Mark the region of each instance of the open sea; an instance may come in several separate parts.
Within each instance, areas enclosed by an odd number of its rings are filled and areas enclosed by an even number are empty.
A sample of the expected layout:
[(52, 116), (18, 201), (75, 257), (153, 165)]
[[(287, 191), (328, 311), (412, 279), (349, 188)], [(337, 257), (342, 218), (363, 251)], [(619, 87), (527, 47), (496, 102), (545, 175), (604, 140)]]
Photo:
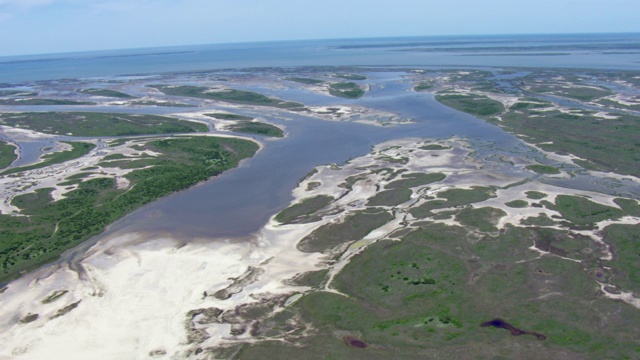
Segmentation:
[(317, 66), (440, 66), (444, 67), (495, 66), (578, 68), (635, 70), (640, 69), (640, 34), (524, 35), (462, 36), (320, 40), (243, 43), (116, 50), (38, 55), (0, 57), (0, 82), (9, 83), (70, 78), (105, 77), (125, 75), (196, 71), (233, 68)]

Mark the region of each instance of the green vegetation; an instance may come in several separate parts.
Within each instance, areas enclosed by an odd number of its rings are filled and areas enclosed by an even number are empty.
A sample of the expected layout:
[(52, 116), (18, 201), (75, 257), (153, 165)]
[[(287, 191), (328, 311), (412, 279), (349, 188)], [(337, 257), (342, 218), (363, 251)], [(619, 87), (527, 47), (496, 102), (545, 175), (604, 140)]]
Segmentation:
[(287, 80), (299, 83), (310, 85), (315, 85), (323, 83), (323, 81), (321, 80), (309, 78), (295, 77), (289, 77), (284, 79)]
[(613, 200), (625, 213), (627, 215), (631, 216), (640, 217), (640, 204), (637, 200), (624, 198), (617, 198)]
[(556, 174), (560, 174), (561, 172), (560, 170), (552, 166), (536, 164), (532, 165), (530, 165), (526, 166), (526, 168), (537, 173), (542, 174), (552, 174), (550, 175)]
[(528, 191), (524, 194), (530, 199), (539, 200), (544, 198), (548, 196), (548, 195), (542, 192), (534, 191)]
[(596, 203), (584, 197), (567, 195), (559, 195), (556, 197), (555, 204), (548, 205), (548, 207), (561, 213), (562, 216), (573, 224), (578, 225), (591, 225), (597, 222), (609, 219), (613, 219), (621, 217), (623, 213), (620, 209)]
[(299, 274), (292, 279), (287, 281), (289, 283), (293, 285), (300, 286), (316, 287), (320, 287), (329, 272), (328, 268), (323, 270), (311, 271)]
[(51, 189), (40, 189), (35, 192), (15, 197), (12, 204), (20, 208), (22, 216), (0, 215), (0, 282), (16, 277), (19, 273), (55, 259), (65, 250), (103, 231), (106, 226), (124, 215), (145, 204), (176, 191), (182, 190), (236, 166), (240, 160), (253, 155), (259, 146), (254, 142), (236, 139), (197, 136), (193, 137), (175, 137), (170, 139), (150, 141), (142, 146), (144, 150), (159, 152), (162, 156), (140, 160), (153, 167), (131, 172), (126, 177), (133, 184), (128, 190), (116, 188), (113, 178), (97, 178), (81, 182), (76, 190), (68, 192), (63, 199), (53, 202), (50, 195)]
[(267, 106), (288, 109), (304, 108), (303, 104), (295, 102), (290, 102), (272, 98), (266, 96), (258, 93), (233, 89), (210, 91), (210, 89), (205, 87), (189, 86), (186, 85), (182, 86), (150, 85), (149, 86), (157, 89), (167, 95), (184, 96), (208, 99), (232, 103), (255, 105)]
[(339, 83), (334, 83), (330, 84), (329, 89), (329, 93), (334, 96), (339, 97), (352, 99), (356, 99), (361, 97), (366, 93), (358, 84), (351, 82), (341, 82)]
[(506, 202), (505, 205), (512, 208), (526, 208), (530, 205), (529, 204), (527, 201), (523, 200), (514, 200), (512, 201)]
[(309, 182), (307, 185), (306, 191), (311, 191), (321, 186), (321, 184), (320, 182), (312, 181), (314, 182)]
[(151, 115), (77, 112), (68, 113), (62, 112), (38, 112), (36, 113), (8, 113), (0, 114), (0, 124), (28, 129), (43, 133), (80, 136), (115, 136), (176, 133), (205, 132), (208, 130), (207, 125), (163, 116)]
[(134, 98), (133, 96), (117, 91), (106, 89), (100, 89), (90, 88), (88, 89), (81, 89), (77, 90), (77, 92), (90, 95), (108, 97), (128, 99), (130, 98)]
[(441, 173), (433, 173), (429, 174), (421, 173), (412, 173), (408, 174), (403, 174), (400, 180), (393, 181), (384, 187), (388, 189), (405, 188), (411, 188), (419, 186), (425, 185), (443, 180), (446, 176)]
[(113, 154), (102, 157), (101, 161), (116, 160), (120, 160), (125, 159), (128, 157), (124, 155), (119, 153), (115, 153), (117, 154)]
[(254, 121), (241, 121), (236, 124), (230, 125), (227, 128), (232, 131), (245, 133), (249, 133), (262, 135), (276, 137), (284, 137), (284, 133), (282, 129), (276, 126), (266, 123)]
[(535, 102), (523, 101), (519, 101), (509, 107), (509, 110), (516, 111), (516, 110), (533, 109), (545, 108), (549, 106), (549, 103), (545, 102)]
[(50, 319), (54, 319), (65, 315), (74, 309), (79, 305), (82, 300), (78, 300), (77, 302), (70, 304), (58, 310)]
[(446, 150), (450, 149), (450, 147), (437, 144), (430, 144), (422, 146), (421, 145), (420, 149), (425, 150)]
[[(390, 351), (380, 350), (372, 352), (382, 357), (397, 356), (405, 358), (415, 358), (422, 354), (444, 354), (455, 357), (473, 349), (475, 355), (490, 354), (497, 348), (506, 350), (513, 339), (506, 331), (480, 330), (478, 324), (496, 316), (504, 317), (517, 326), (538, 331), (558, 339), (549, 339), (549, 346), (517, 349), (519, 358), (535, 358), (542, 352), (549, 353), (565, 351), (567, 336), (577, 340), (567, 345), (576, 351), (608, 351), (596, 346), (607, 343), (592, 335), (600, 329), (593, 325), (586, 331), (575, 314), (586, 315), (592, 311), (588, 304), (572, 304), (559, 307), (558, 301), (531, 304), (523, 299), (537, 297), (537, 290), (529, 289), (527, 281), (521, 281), (536, 274), (541, 267), (554, 281), (566, 273), (580, 274), (580, 268), (570, 263), (568, 267), (554, 259), (542, 261), (533, 266), (519, 265), (506, 267), (489, 265), (490, 271), (484, 272), (470, 284), (466, 278), (473, 270), (525, 251), (523, 246), (510, 247), (520, 237), (526, 237), (526, 232), (514, 230), (500, 238), (493, 238), (474, 251), (465, 240), (463, 228), (432, 225), (406, 236), (402, 242), (380, 242), (372, 245), (364, 252), (354, 258), (336, 278), (334, 283), (337, 289), (350, 297), (323, 292), (310, 293), (295, 305), (305, 320), (310, 321), (321, 331), (311, 339), (306, 340), (305, 353), (313, 353), (319, 341), (318, 337), (331, 340), (335, 330), (358, 333), (365, 342)], [(584, 293), (579, 287), (587, 285), (589, 279), (578, 275), (579, 283), (570, 287), (566, 296), (575, 297)], [(497, 255), (485, 248), (493, 243), (498, 247), (508, 247)], [(480, 256), (480, 262), (464, 262), (464, 254)], [(345, 352), (349, 349), (336, 341), (333, 352)], [(627, 346), (616, 350), (626, 354), (634, 349)], [(606, 331), (619, 331), (613, 326), (608, 326)], [(596, 306), (602, 308), (608, 306), (599, 301)], [(522, 337), (519, 341), (538, 341)], [(619, 304), (613, 304), (614, 308), (625, 308)], [(514, 301), (503, 301), (507, 295)], [(371, 357), (371, 352), (360, 355)], [(429, 344), (427, 353), (423, 344)]]
[(326, 252), (341, 245), (345, 245), (360, 239), (373, 230), (385, 224), (394, 218), (390, 213), (385, 211), (372, 209), (371, 210), (356, 212), (348, 217), (341, 223), (331, 223), (323, 225), (301, 240), (297, 246), (300, 251), (307, 252)]
[(0, 173), (0, 175), (5, 175), (18, 173), (24, 171), (37, 169), (52, 165), (61, 163), (81, 157), (85, 155), (95, 148), (94, 144), (82, 142), (63, 142), (72, 146), (71, 150), (56, 152), (44, 155), (41, 162), (20, 167), (11, 168)]
[[(69, 176), (65, 179), (70, 180), (72, 180), (83, 179), (93, 174), (95, 174), (95, 172), (82, 172), (74, 175)], [(116, 155), (118, 154), (113, 154)]]
[(618, 286), (624, 291), (630, 291), (634, 293), (640, 292), (640, 225), (635, 225), (611, 225), (605, 228), (605, 234), (604, 239), (606, 243), (611, 245), (614, 255), (614, 259), (608, 262), (607, 266), (612, 266), (616, 271), (610, 282)]
[(377, 157), (377, 159), (383, 160), (388, 162), (391, 163), (397, 163), (404, 164), (408, 163), (409, 160), (408, 157), (403, 156), (398, 158), (393, 157), (385, 155), (382, 155)]
[(241, 115), (226, 113), (206, 113), (204, 115), (218, 119), (225, 120), (241, 120), (250, 121), (254, 119), (253, 117), (252, 117)]
[(4, 141), (0, 141), (0, 169), (8, 167), (11, 163), (17, 159), (16, 148), (15, 146), (11, 144)]
[[(618, 113), (615, 118), (606, 119), (596, 116), (596, 112), (580, 109), (551, 109), (540, 112), (540, 108), (556, 106), (546, 100), (524, 101), (515, 104), (505, 113), (501, 115), (500, 121), (492, 117), (501, 113), (504, 109), (500, 103), (479, 95), (440, 95), (435, 98), (446, 105), (465, 112), (482, 117), (510, 132), (522, 136), (527, 141), (538, 145), (545, 150), (563, 154), (572, 154), (587, 161), (579, 162), (588, 168), (631, 175), (640, 176), (640, 167), (636, 166), (640, 158), (640, 144), (637, 140), (640, 135), (640, 117)], [(577, 89), (565, 94), (564, 96), (580, 97)], [(539, 73), (534, 79), (540, 79)]]
[[(543, 213), (526, 218), (519, 224), (496, 229), (505, 212), (496, 208), (471, 206), (495, 196), (496, 189), (487, 186), (436, 192), (416, 191), (427, 203), (418, 208), (410, 209), (411, 214), (428, 219), (417, 221), (408, 218), (389, 236), (398, 241), (380, 240), (357, 252), (336, 276), (328, 287), (337, 291), (322, 291), (327, 280), (324, 271), (300, 275), (300, 283), (314, 288), (281, 312), (250, 322), (252, 335), (259, 339), (274, 339), (229, 347), (226, 358), (257, 359), (266, 353), (275, 358), (335, 358), (362, 359), (465, 358), (508, 359), (571, 358), (590, 359), (639, 357), (640, 349), (634, 335), (640, 333), (640, 314), (632, 305), (603, 298), (599, 283), (609, 281), (623, 291), (638, 292), (640, 260), (638, 226), (611, 226), (605, 229), (614, 254), (612, 262), (601, 260), (607, 246), (572, 229), (582, 229), (599, 221), (640, 212), (640, 204), (635, 200), (619, 198), (614, 201), (620, 209), (577, 196), (553, 196), (555, 203), (541, 200), (549, 196), (540, 191), (528, 191), (506, 204), (517, 214), (519, 208), (548, 206), (562, 214), (550, 217)], [(390, 168), (362, 167), (340, 186), (350, 190), (358, 180), (368, 181), (365, 170), (388, 185), (369, 200), (368, 206), (395, 205), (416, 186), (429, 186), (429, 180), (441, 181), (444, 175), (428, 180), (429, 174), (406, 174), (406, 169), (399, 170)], [(345, 223), (331, 223), (319, 228), (300, 243), (298, 248), (308, 251), (332, 251), (333, 260), (351, 242), (362, 238), (372, 226), (356, 234), (356, 224), (348, 216)], [(545, 341), (530, 335), (514, 336), (504, 329), (479, 327), (480, 323), (499, 317), (518, 328), (545, 334)], [(512, 110), (533, 118), (545, 117), (547, 113), (538, 110), (548, 105), (524, 101)], [(460, 72), (458, 79), (479, 86), (485, 74)], [(589, 115), (577, 112), (558, 116), (557, 121), (578, 121)], [(359, 338), (368, 348), (358, 349), (349, 345), (347, 337)], [(432, 222), (436, 218), (455, 218), (460, 227)], [(541, 166), (529, 169), (546, 173), (557, 173), (558, 169)], [(546, 255), (531, 250), (532, 245)], [(505, 110), (493, 109), (496, 115)]]
[[(598, 296), (600, 287), (594, 280), (603, 250), (602, 245), (587, 236), (565, 230), (539, 227), (557, 225), (564, 227), (616, 216), (616, 208), (601, 206), (583, 197), (558, 197), (556, 204), (542, 202), (557, 209), (565, 219), (561, 222), (542, 214), (522, 220), (523, 227), (508, 225), (498, 231), (497, 225), (506, 212), (496, 208), (467, 206), (494, 197), (496, 189), (489, 187), (475, 187), (468, 189), (450, 189), (439, 193), (425, 206), (445, 210), (434, 216), (454, 217), (461, 227), (426, 221), (414, 222), (388, 236), (401, 241), (379, 241), (358, 252), (333, 279), (330, 285), (338, 293), (323, 291), (326, 275), (323, 271), (302, 274), (288, 282), (314, 288), (277, 316), (265, 315), (252, 331), (267, 339), (287, 340), (258, 342), (235, 347), (239, 359), (258, 359), (267, 351), (276, 358), (395, 358), (463, 358), (470, 353), (479, 358), (491, 358), (498, 354), (505, 358), (533, 359), (544, 358), (632, 358), (640, 353), (640, 349), (628, 334), (640, 332), (640, 313), (631, 306)], [(614, 246), (614, 261), (624, 262), (623, 271), (618, 272), (617, 263), (612, 262), (614, 279), (620, 274), (619, 282), (611, 281), (625, 291), (636, 291), (639, 278), (638, 227), (608, 228), (611, 238), (620, 239), (619, 250)], [(302, 240), (298, 247), (304, 251), (326, 251), (331, 248), (334, 259), (352, 241), (360, 239), (376, 227), (370, 226), (356, 234), (360, 227), (348, 217), (345, 222), (324, 225)], [(430, 174), (408, 173), (395, 169), (364, 167), (357, 170), (373, 172), (384, 181), (393, 181), (388, 187), (369, 199), (368, 206), (387, 205), (378, 201), (393, 192), (408, 194), (411, 187), (444, 179), (444, 174), (429, 180)], [(518, 328), (543, 334), (547, 337), (543, 342), (530, 335), (514, 336), (504, 329), (483, 328), (478, 325), (495, 318), (501, 318)], [(619, 198), (615, 201), (621, 208), (617, 213), (634, 213), (640, 210), (640, 204), (635, 200)], [(361, 350), (348, 345), (347, 336), (359, 339), (369, 347)], [(362, 173), (353, 175), (342, 184), (346, 188), (367, 177)], [(526, 191), (522, 198), (539, 200), (548, 196), (542, 192)], [(513, 207), (528, 206), (531, 201), (517, 199), (506, 203)], [(530, 249), (531, 245), (551, 255), (542, 257)], [(295, 321), (295, 330), (285, 326)], [(579, 261), (572, 262), (554, 255)], [(617, 257), (618, 251), (626, 256)]]
[(436, 100), (445, 105), (464, 112), (483, 118), (489, 118), (499, 114), (505, 110), (503, 105), (499, 102), (491, 99), (483, 95), (436, 95)]
[(555, 85), (539, 85), (531, 87), (529, 91), (540, 93), (548, 93), (553, 95), (565, 97), (583, 101), (592, 101), (607, 96), (612, 95), (611, 91), (607, 89), (589, 86), (571, 86)]
[(54, 291), (49, 295), (41, 301), (44, 304), (48, 304), (53, 302), (57, 300), (68, 292), (68, 290), (56, 290), (58, 291)]
[(617, 119), (604, 119), (593, 116), (592, 112), (581, 113), (581, 115), (571, 115), (556, 110), (552, 111), (539, 112), (527, 109), (521, 112), (509, 112), (502, 116), (502, 121), (494, 123), (508, 131), (526, 136), (526, 141), (538, 144), (542, 149), (563, 154), (569, 153), (589, 161), (589, 168), (626, 174), (640, 176), (640, 168), (636, 165), (640, 159), (640, 144), (637, 140), (640, 135), (640, 118), (635, 116), (619, 114)]
[(521, 220), (521, 224), (525, 226), (552, 226), (556, 224), (555, 221), (550, 218), (544, 213), (540, 213), (537, 217), (529, 217)]
[(483, 232), (492, 232), (498, 230), (496, 226), (501, 218), (507, 215), (504, 211), (496, 208), (486, 207), (480, 208), (465, 208), (461, 210), (456, 214), (455, 218), (460, 224), (471, 227)]
[(349, 80), (359, 81), (360, 80), (366, 80), (367, 78), (366, 76), (357, 74), (334, 74), (331, 76), (338, 78)]
[[(596, 246), (586, 237), (573, 237), (562, 231), (550, 229), (507, 227), (499, 233), (488, 233), (479, 239), (467, 228), (440, 224), (427, 224), (403, 237), (401, 241), (379, 241), (353, 257), (335, 277), (331, 285), (342, 294), (315, 290), (306, 294), (282, 314), (261, 320), (257, 331), (266, 336), (280, 337), (293, 331), (284, 325), (293, 318), (299, 327), (291, 341), (275, 341), (257, 342), (237, 348), (239, 359), (260, 359), (266, 351), (275, 358), (302, 358), (320, 359), (328, 357), (361, 359), (412, 358), (463, 358), (472, 352), (476, 358), (491, 358), (498, 354), (505, 358), (533, 359), (546, 358), (635, 358), (640, 352), (637, 342), (627, 335), (640, 332), (640, 314), (632, 306), (594, 296), (599, 287), (581, 264), (550, 256), (542, 257), (528, 249), (533, 241), (537, 247), (593, 262), (598, 256), (580, 250)], [(530, 335), (514, 336), (504, 329), (480, 328), (480, 323), (500, 317), (517, 328), (544, 334), (547, 340), (541, 341)], [(628, 255), (625, 275), (639, 276), (637, 249), (624, 248), (620, 250)], [(612, 232), (611, 237), (622, 238), (628, 247), (637, 245), (638, 226)], [(496, 209), (462, 209), (473, 214), (478, 225), (496, 220)], [(342, 338), (346, 335), (354, 336), (370, 346), (366, 349), (350, 348)], [(629, 277), (628, 282), (638, 284), (640, 280)], [(313, 332), (303, 332), (311, 327)]]
[(601, 171), (601, 170), (598, 166), (591, 162), (587, 160), (579, 159), (572, 159), (572, 162), (577, 165), (587, 170), (597, 171)]
[(38, 319), (39, 318), (39, 314), (32, 314), (30, 313), (18, 321), (23, 324), (32, 322)]
[(275, 220), (281, 223), (289, 224), (310, 222), (319, 220), (319, 218), (313, 215), (318, 211), (325, 207), (335, 200), (333, 197), (325, 195), (320, 195), (313, 197), (304, 199), (298, 203), (292, 205), (278, 213), (275, 217)]
[(431, 82), (421, 82), (417, 85), (413, 87), (414, 91), (418, 91), (418, 92), (426, 90), (429, 90), (433, 88), (433, 83)]
[(377, 192), (375, 196), (370, 198), (366, 205), (369, 206), (396, 206), (406, 202), (411, 199), (412, 191), (407, 188), (394, 188), (394, 189)]
[(95, 105), (98, 104), (94, 102), (69, 100), (51, 99), (30, 98), (28, 99), (13, 99), (0, 99), (0, 105), (22, 105), (26, 106), (39, 105)]
[(623, 103), (606, 98), (602, 98), (597, 100), (596, 102), (607, 107), (617, 109), (640, 111), (640, 97), (636, 96), (632, 103)]
[(358, 181), (366, 179), (366, 175), (362, 174), (357, 174), (359, 175), (355, 175), (347, 177), (344, 182), (338, 185), (338, 186), (346, 189), (350, 191), (353, 190), (353, 185), (355, 185)]
[(434, 214), (430, 210), (449, 208), (461, 207), (461, 206), (484, 201), (494, 196), (494, 189), (485, 187), (474, 187), (470, 189), (451, 189), (438, 193), (438, 199), (429, 201), (419, 206), (411, 208), (409, 212), (416, 218), (425, 218)]

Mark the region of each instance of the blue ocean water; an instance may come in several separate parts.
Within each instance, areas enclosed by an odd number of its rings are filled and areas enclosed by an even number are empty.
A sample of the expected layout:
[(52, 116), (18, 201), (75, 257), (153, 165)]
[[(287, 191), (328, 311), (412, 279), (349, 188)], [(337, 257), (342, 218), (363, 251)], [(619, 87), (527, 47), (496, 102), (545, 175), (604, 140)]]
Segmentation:
[(514, 35), (429, 37), (322, 40), (224, 44), (102, 51), (5, 57), (0, 57), (0, 82), (8, 83), (69, 78), (78, 78), (193, 71), (233, 68), (311, 66), (474, 66), (552, 67), (633, 70), (640, 70), (640, 34), (582, 34), (578, 35)]

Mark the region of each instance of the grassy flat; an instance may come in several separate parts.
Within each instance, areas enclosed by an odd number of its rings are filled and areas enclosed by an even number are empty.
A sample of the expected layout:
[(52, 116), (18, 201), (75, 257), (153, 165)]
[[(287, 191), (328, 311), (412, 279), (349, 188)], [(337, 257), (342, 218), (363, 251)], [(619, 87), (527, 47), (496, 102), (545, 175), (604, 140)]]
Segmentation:
[(225, 120), (244, 120), (249, 121), (255, 119), (252, 117), (234, 114), (226, 113), (206, 113), (204, 115), (218, 119)]
[(342, 223), (335, 224), (331, 223), (323, 225), (301, 240), (297, 245), (298, 249), (304, 252), (324, 252), (329, 251), (336, 247), (347, 244), (351, 242), (362, 238), (372, 230), (379, 227), (392, 220), (393, 216), (389, 213), (385, 211), (364, 211), (357, 212), (350, 216)]
[[(313, 291), (306, 294), (283, 313), (260, 321), (267, 336), (287, 331), (286, 322), (296, 318), (296, 324), (309, 323), (314, 330), (293, 342), (281, 341), (256, 342), (235, 348), (241, 359), (259, 359), (267, 351), (276, 358), (323, 358), (329, 355), (336, 358), (365, 359), (410, 358), (465, 358), (471, 352), (478, 358), (492, 358), (497, 348), (505, 358), (533, 359), (546, 358), (632, 358), (638, 351), (636, 343), (624, 334), (640, 332), (640, 314), (632, 307), (622, 303), (593, 297), (598, 288), (581, 264), (554, 257), (538, 257), (528, 249), (533, 238), (552, 238), (558, 247), (572, 245), (564, 242), (576, 241), (577, 248), (589, 246), (586, 238), (573, 239), (556, 230), (518, 228), (508, 227), (502, 234), (487, 236), (479, 241), (469, 242), (470, 230), (463, 227), (429, 224), (408, 234), (400, 241), (378, 241), (357, 255), (335, 276), (332, 286), (340, 292)], [(514, 336), (504, 329), (484, 328), (479, 324), (497, 317), (504, 319), (518, 328), (544, 335), (545, 341), (530, 335)], [(626, 229), (609, 229), (621, 250), (637, 250), (629, 236), (635, 229), (630, 227)], [(627, 283), (638, 277), (633, 258), (620, 258)], [(351, 347), (344, 342), (348, 335), (356, 337), (366, 349)], [(495, 216), (489, 212), (477, 214), (478, 224)], [(624, 327), (597, 321), (603, 317), (623, 323)], [(540, 299), (541, 294), (559, 294)]]
[(612, 266), (617, 270), (612, 280), (614, 284), (635, 293), (640, 292), (640, 242), (637, 235), (640, 234), (640, 225), (614, 225), (606, 228), (605, 237), (605, 241), (612, 246), (612, 250), (615, 255), (613, 260), (607, 262), (607, 266)]
[(323, 83), (324, 81), (316, 79), (297, 77), (287, 77), (289, 78), (285, 78), (285, 80), (291, 81), (308, 85), (315, 85)]
[(512, 200), (514, 201), (506, 202), (505, 205), (512, 208), (526, 208), (530, 205), (529, 204), (527, 201), (523, 200)]
[(548, 195), (542, 192), (534, 191), (528, 191), (524, 194), (526, 194), (527, 198), (537, 200), (542, 199), (548, 196)]
[(208, 130), (206, 125), (163, 116), (152, 115), (76, 112), (71, 113), (61, 112), (39, 112), (37, 113), (22, 113), (14, 114), (10, 113), (0, 114), (0, 124), (23, 128), (43, 133), (52, 134), (82, 136), (113, 136), (156, 134), (177, 133), (204, 132)]
[(487, 118), (494, 116), (504, 111), (504, 106), (500, 103), (485, 96), (475, 95), (437, 95), (436, 100), (455, 109), (480, 117)]
[(560, 174), (561, 172), (560, 170), (552, 166), (535, 164), (536, 165), (530, 165), (526, 166), (526, 168), (540, 174), (547, 174), (551, 175), (556, 174)]
[(305, 222), (305, 220), (311, 219), (313, 214), (325, 207), (335, 199), (332, 196), (321, 195), (305, 199), (300, 202), (292, 205), (278, 213), (275, 218), (276, 221), (287, 224)]
[(367, 78), (366, 76), (357, 74), (334, 74), (333, 77), (349, 80), (353, 80), (357, 81), (362, 80), (366, 80)]
[(640, 176), (640, 169), (637, 165), (640, 160), (640, 143), (636, 142), (640, 134), (640, 117), (626, 114), (616, 114), (616, 118), (606, 119), (595, 116), (595, 112), (581, 109), (570, 109), (570, 112), (557, 110), (542, 111), (538, 109), (555, 105), (546, 101), (533, 102), (523, 101), (514, 104), (498, 121), (493, 117), (505, 110), (502, 104), (485, 96), (467, 95), (439, 95), (435, 98), (445, 105), (467, 113), (481, 117), (512, 133), (525, 136), (526, 141), (537, 144), (544, 149), (562, 154), (570, 153), (589, 162), (577, 162), (589, 168), (629, 175)]
[(387, 184), (385, 188), (389, 189), (402, 188), (409, 188), (427, 184), (435, 182), (442, 181), (446, 177), (445, 174), (439, 173), (433, 173), (429, 174), (421, 173), (411, 173), (409, 174), (403, 174), (400, 179)]
[(283, 130), (276, 126), (266, 123), (254, 121), (243, 121), (236, 124), (230, 125), (228, 127), (229, 130), (236, 132), (255, 134), (260, 135), (274, 137), (284, 137), (284, 134)]
[(409, 200), (412, 193), (410, 189), (404, 188), (394, 188), (394, 189), (378, 192), (374, 197), (370, 198), (366, 205), (369, 206), (396, 206), (404, 203)]
[(544, 85), (536, 86), (529, 89), (531, 92), (550, 94), (583, 101), (592, 101), (613, 94), (610, 90), (591, 86), (580, 86)]
[(413, 208), (409, 211), (415, 218), (424, 218), (432, 215), (431, 210), (459, 207), (460, 206), (484, 201), (494, 196), (493, 189), (484, 187), (477, 187), (469, 189), (451, 189), (438, 193), (438, 199), (426, 202), (422, 205)]
[(564, 218), (577, 225), (589, 225), (603, 220), (619, 218), (623, 215), (623, 211), (619, 209), (612, 207), (596, 203), (586, 198), (578, 196), (562, 195), (558, 195), (554, 204), (548, 207), (561, 213)]
[(284, 101), (279, 99), (271, 98), (255, 92), (231, 89), (216, 91), (209, 91), (210, 89), (205, 87), (191, 86), (175, 86), (153, 85), (148, 86), (159, 90), (165, 94), (169, 95), (193, 97), (207, 99), (215, 100), (232, 103), (243, 104), (266, 106), (289, 109), (296, 108), (302, 108), (304, 105), (300, 103)]
[(334, 96), (339, 97), (352, 99), (356, 99), (362, 97), (365, 92), (358, 84), (351, 82), (342, 82), (330, 84), (329, 89), (329, 93)]
[(0, 141), (0, 169), (8, 167), (11, 163), (17, 159), (16, 148), (15, 146), (11, 144), (4, 141)]
[(636, 142), (640, 134), (640, 117), (622, 114), (616, 119), (603, 119), (594, 117), (589, 113), (580, 116), (563, 113), (558, 111), (540, 112), (527, 109), (519, 113), (511, 112), (504, 115), (501, 122), (494, 123), (511, 132), (527, 136), (527, 141), (539, 144), (543, 149), (561, 153), (571, 153), (580, 158), (589, 160), (591, 164), (602, 170), (637, 176), (640, 176), (640, 169), (637, 165), (640, 160), (640, 143)]
[(414, 91), (420, 92), (421, 91), (429, 90), (433, 88), (433, 84), (430, 82), (422, 82), (417, 85), (413, 87)]
[(113, 90), (105, 89), (98, 89), (91, 88), (87, 89), (83, 89), (77, 90), (77, 92), (94, 96), (111, 97), (116, 98), (127, 99), (134, 98), (134, 97), (128, 94)]

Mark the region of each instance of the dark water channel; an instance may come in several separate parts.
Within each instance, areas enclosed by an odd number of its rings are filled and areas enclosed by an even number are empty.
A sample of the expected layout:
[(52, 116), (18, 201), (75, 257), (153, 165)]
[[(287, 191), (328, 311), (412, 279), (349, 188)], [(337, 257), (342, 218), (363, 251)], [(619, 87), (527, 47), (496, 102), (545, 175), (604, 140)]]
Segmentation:
[[(393, 89), (388, 93), (381, 91), (376, 97), (370, 96), (361, 99), (359, 104), (377, 109), (391, 111), (414, 120), (415, 124), (383, 127), (355, 123), (324, 121), (297, 115), (286, 114), (294, 120), (282, 120), (276, 117), (268, 120), (285, 125), (289, 136), (279, 140), (266, 140), (264, 149), (253, 158), (244, 162), (240, 168), (232, 170), (211, 181), (187, 191), (172, 195), (140, 209), (113, 225), (109, 231), (166, 231), (177, 237), (207, 237), (211, 238), (242, 237), (254, 233), (267, 222), (270, 216), (287, 206), (292, 199), (291, 192), (301, 178), (318, 165), (332, 163), (343, 164), (346, 160), (369, 153), (373, 145), (389, 140), (408, 137), (445, 138), (453, 136), (465, 137), (484, 144), (476, 155), (483, 158), (497, 153), (506, 155), (523, 154), (530, 156), (543, 157), (530, 148), (522, 145), (520, 140), (496, 127), (474, 117), (439, 104), (431, 95)], [(557, 185), (571, 187), (574, 182), (581, 188), (606, 192), (612, 190), (607, 183), (598, 183), (586, 175), (575, 178), (555, 181)], [(640, 192), (636, 185), (629, 184), (636, 193)], [(617, 185), (617, 191), (623, 192), (624, 185)]]
[(0, 135), (0, 140), (6, 141), (18, 146), (20, 156), (12, 163), (10, 167), (17, 167), (37, 162), (41, 155), (47, 153), (47, 149), (53, 149), (57, 142), (53, 139), (43, 139), (24, 141), (15, 141), (1, 133)]
[(180, 193), (169, 196), (140, 209), (111, 226), (110, 231), (167, 231), (178, 237), (241, 237), (254, 233), (275, 213), (285, 207), (292, 199), (291, 192), (301, 178), (318, 165), (332, 163), (341, 164), (351, 158), (367, 154), (373, 145), (387, 140), (410, 137), (444, 138), (454, 136), (460, 136), (493, 141), (503, 147), (511, 148), (520, 143), (516, 138), (483, 121), (440, 105), (430, 95), (405, 92), (395, 96), (386, 96), (362, 99), (360, 104), (383, 110), (389, 110), (414, 119), (415, 124), (382, 127), (356, 123), (324, 121), (294, 114), (285, 115), (294, 120), (268, 119), (286, 126), (289, 136), (279, 140), (266, 140), (264, 149), (254, 157), (243, 162), (241, 167), (223, 174), (214, 180)]

